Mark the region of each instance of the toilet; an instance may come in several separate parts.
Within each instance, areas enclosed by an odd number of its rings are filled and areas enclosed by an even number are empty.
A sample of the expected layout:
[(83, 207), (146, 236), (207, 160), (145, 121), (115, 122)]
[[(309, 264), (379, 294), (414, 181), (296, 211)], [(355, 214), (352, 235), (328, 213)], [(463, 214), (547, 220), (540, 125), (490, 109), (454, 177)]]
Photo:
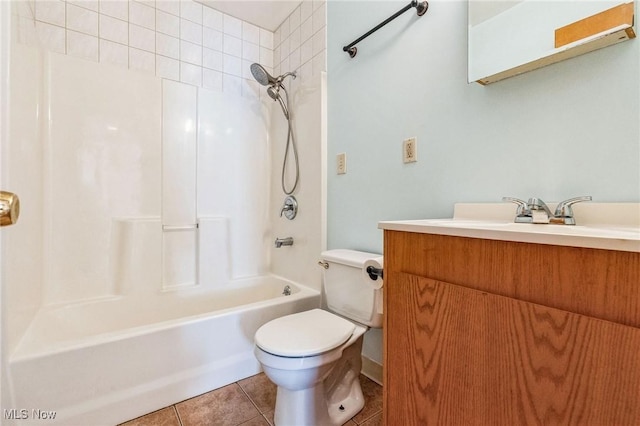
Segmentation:
[(365, 264), (382, 264), (379, 255), (351, 250), (340, 249), (326, 251), (321, 254), (322, 263), (325, 267), (323, 283), (328, 310), (315, 309), (285, 316), (272, 320), (258, 329), (255, 335), (255, 354), (268, 378), (277, 385), (277, 391), (274, 421), (276, 426), (326, 426), (343, 425), (363, 408), (364, 400), (359, 380), (363, 335), (371, 327), (382, 328), (382, 277), (369, 276), (365, 271)]

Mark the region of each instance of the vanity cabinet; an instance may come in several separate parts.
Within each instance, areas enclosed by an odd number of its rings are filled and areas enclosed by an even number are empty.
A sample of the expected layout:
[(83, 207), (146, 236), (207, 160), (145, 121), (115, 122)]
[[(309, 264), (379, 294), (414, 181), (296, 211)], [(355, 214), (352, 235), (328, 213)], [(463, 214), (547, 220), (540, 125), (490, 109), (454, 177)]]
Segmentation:
[(525, 424), (640, 425), (640, 253), (536, 244), (385, 230), (384, 236), (385, 270), (384, 303), (384, 420), (386, 425), (508, 425)]

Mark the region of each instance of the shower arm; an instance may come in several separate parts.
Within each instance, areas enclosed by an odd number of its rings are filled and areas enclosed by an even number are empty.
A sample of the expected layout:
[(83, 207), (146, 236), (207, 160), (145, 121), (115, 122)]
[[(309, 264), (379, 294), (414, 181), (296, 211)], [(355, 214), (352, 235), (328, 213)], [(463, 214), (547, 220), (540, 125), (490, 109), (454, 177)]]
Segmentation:
[(404, 13), (405, 12), (415, 6), (418, 17), (425, 14), (429, 6), (427, 1), (423, 1), (419, 2), (416, 0), (412, 0), (411, 2), (393, 15), (382, 22), (351, 43), (343, 47), (343, 51), (347, 52), (351, 58), (355, 57), (357, 53), (357, 49), (355, 45), (369, 36)]
[(286, 77), (291, 76), (294, 80), (296, 77), (296, 73), (294, 72), (286, 72), (286, 73), (276, 78), (276, 84), (283, 86), (281, 84), (284, 80)]

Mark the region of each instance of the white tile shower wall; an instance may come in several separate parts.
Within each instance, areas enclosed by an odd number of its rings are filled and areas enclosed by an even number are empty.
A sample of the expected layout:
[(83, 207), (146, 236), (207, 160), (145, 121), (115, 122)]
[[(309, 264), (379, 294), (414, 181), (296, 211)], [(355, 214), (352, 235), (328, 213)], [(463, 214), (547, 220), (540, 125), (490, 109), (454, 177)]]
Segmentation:
[[(324, 182), (326, 166), (326, 112), (325, 108), (326, 90), (325, 73), (304, 82), (292, 98), (292, 103), (295, 113), (296, 140), (298, 144), (299, 162), (301, 172), (299, 186), (295, 194), (300, 210), (295, 220), (290, 221), (279, 215), (284, 199), (284, 195), (281, 189), (281, 171), (280, 167), (286, 145), (287, 123), (279, 109), (272, 109), (272, 117), (270, 130), (271, 150), (274, 165), (271, 171), (270, 209), (273, 237), (293, 237), (295, 246), (276, 248), (271, 242), (271, 272), (286, 277), (296, 282), (302, 282), (315, 289), (322, 290), (322, 269), (317, 266), (318, 255), (326, 248), (326, 219), (325, 215), (326, 195)], [(292, 174), (288, 174), (288, 186), (292, 184)]]
[[(277, 35), (189, 0), (147, 1), (135, 3), (125, 0), (83, 1), (45, 0), (24, 0), (12, 2), (14, 29), (17, 42), (30, 46), (36, 45), (69, 56), (69, 75), (74, 76), (90, 65), (92, 78), (86, 81), (83, 73), (81, 83), (88, 85), (83, 96), (105, 96), (105, 105), (111, 106), (108, 95), (123, 92), (122, 86), (112, 89), (125, 75), (124, 70), (132, 69), (143, 73), (133, 73), (132, 78), (146, 78), (145, 73), (180, 82), (184, 81), (218, 93), (217, 108), (239, 119), (257, 111), (254, 99), (258, 93), (264, 98), (265, 92), (245, 69), (257, 57), (272, 74), (275, 66), (287, 72), (289, 63), (293, 63), (299, 72), (298, 83), (314, 74), (313, 64), (325, 64), (326, 43), (316, 44), (314, 61), (313, 39), (324, 30), (324, 2), (304, 2), (281, 26)], [(161, 210), (160, 165), (159, 145), (152, 149), (146, 145), (151, 140), (160, 140), (160, 120), (149, 127), (139, 125), (150, 121), (148, 103), (151, 98), (154, 112), (160, 106), (157, 89), (149, 99), (139, 95), (141, 89), (135, 88), (136, 99), (126, 103), (128, 114), (138, 124), (111, 125), (106, 136), (145, 146), (130, 155), (150, 150), (153, 161), (145, 160), (141, 175), (127, 182), (111, 174), (96, 156), (102, 152), (111, 155), (112, 144), (96, 153), (93, 146), (78, 150), (85, 156), (75, 163), (73, 158), (62, 159), (75, 153), (72, 148), (58, 146), (51, 155), (74, 167), (50, 165), (57, 172), (48, 185), (61, 185), (57, 191), (49, 188), (49, 192), (64, 193), (63, 182), (68, 176), (74, 180), (109, 187), (105, 200), (112, 200), (118, 190), (129, 199), (137, 199), (130, 194), (139, 190), (138, 180), (146, 182), (154, 190), (140, 192), (143, 203), (110, 203), (133, 208), (129, 210), (118, 208), (117, 215), (132, 216), (156, 215)], [(250, 188), (230, 207), (237, 220), (229, 223), (227, 233), (240, 242), (230, 249), (227, 272), (235, 278), (269, 271), (269, 260), (262, 255), (272, 245), (271, 236), (263, 232), (269, 221), (268, 215), (254, 215), (248, 206), (260, 205), (259, 211), (268, 212), (268, 166), (263, 160), (270, 157), (268, 145), (233, 147), (236, 140), (260, 140), (268, 131), (268, 123), (259, 120), (261, 124), (251, 129), (241, 122), (231, 135), (228, 127), (219, 130), (230, 138), (224, 144), (227, 148), (242, 149), (227, 158), (243, 159), (220, 182), (241, 168), (249, 174), (235, 177), (243, 188)], [(64, 221), (47, 224), (48, 281), (43, 290), (43, 304), (49, 304), (108, 295), (119, 291), (103, 280), (108, 266), (94, 263), (108, 247), (107, 227), (95, 226), (83, 218), (80, 230), (66, 225)], [(88, 130), (77, 126), (77, 116), (85, 112), (71, 108), (63, 114), (62, 127), (56, 127), (50, 137), (82, 144), (88, 142), (82, 132)], [(57, 232), (79, 235), (88, 228), (99, 229), (88, 251), (80, 244), (56, 249), (59, 240), (53, 237)], [(100, 222), (114, 212), (93, 199), (102, 191), (93, 191), (77, 208), (88, 210), (100, 207), (98, 215), (87, 214)], [(300, 51), (300, 60), (295, 52), (291, 60), (273, 52), (284, 42)], [(62, 92), (77, 93), (73, 82), (66, 77), (63, 88), (54, 90), (57, 99), (62, 99)], [(198, 216), (218, 217), (226, 212), (198, 210)], [(60, 69), (66, 66), (59, 55), (46, 56)], [(128, 139), (148, 130), (155, 134), (133, 141)], [(309, 57), (302, 57), (302, 43), (309, 45)], [(153, 183), (148, 182), (150, 168), (155, 170)], [(104, 90), (94, 87), (96, 79), (103, 82)], [(111, 187), (104, 180), (105, 175), (117, 183)], [(183, 45), (193, 49), (188, 56), (182, 50)], [(60, 256), (75, 260), (73, 265), (63, 261)], [(193, 56), (193, 50), (201, 52), (201, 60)], [(239, 106), (229, 108), (229, 102), (240, 102)], [(238, 99), (237, 94), (245, 94), (250, 99)], [(157, 208), (148, 209), (150, 199)], [(183, 281), (176, 273), (176, 282)], [(99, 142), (101, 133), (93, 138)], [(127, 164), (134, 159), (126, 157)]]
[(321, 290), (321, 273), (316, 264), (318, 254), (326, 248), (326, 233), (324, 172), (326, 165), (325, 145), (326, 113), (325, 109), (326, 33), (326, 6), (324, 1), (304, 0), (282, 23), (265, 45), (274, 47), (273, 51), (260, 50), (260, 62), (273, 64), (275, 76), (296, 70), (298, 77), (294, 80), (288, 79), (284, 82), (290, 87), (290, 100), (295, 111), (294, 125), (299, 146), (301, 176), (300, 185), (295, 195), (302, 207), (297, 218), (291, 222), (279, 216), (283, 198), (280, 179), (282, 155), (285, 149), (287, 129), (286, 122), (279, 108), (272, 108), (270, 132), (272, 164), (271, 174), (270, 209), (273, 238), (290, 236), (294, 239), (296, 249), (286, 248), (275, 249), (271, 242), (271, 269), (274, 273)]
[(250, 74), (243, 69), (252, 62), (262, 62), (271, 73), (275, 66), (273, 58), (274, 36), (272, 32), (230, 16), (191, 0), (142, 1), (134, 0), (14, 0), (13, 14), (19, 17), (16, 21), (19, 42), (30, 45), (37, 44), (46, 49), (96, 62), (106, 63), (201, 87), (254, 97), (261, 92)]
[(322, 71), (326, 71), (326, 0), (304, 0), (283, 22), (274, 33), (273, 40), (274, 49), (272, 55), (268, 58), (272, 60), (275, 74), (279, 75), (289, 71), (295, 71), (299, 74), (293, 85), (311, 81), (311, 77), (318, 77)]

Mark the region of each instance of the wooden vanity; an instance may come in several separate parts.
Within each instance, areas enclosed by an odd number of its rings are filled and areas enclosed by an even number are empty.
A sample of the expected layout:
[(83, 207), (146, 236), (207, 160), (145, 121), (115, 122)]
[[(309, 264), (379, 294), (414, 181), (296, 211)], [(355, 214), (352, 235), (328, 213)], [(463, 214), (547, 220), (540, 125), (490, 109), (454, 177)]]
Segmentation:
[(391, 426), (426, 425), (515, 425), (519, 424), (640, 425), (640, 252), (554, 245), (433, 233), (398, 230), (382, 222), (380, 227), (384, 229), (384, 424)]

